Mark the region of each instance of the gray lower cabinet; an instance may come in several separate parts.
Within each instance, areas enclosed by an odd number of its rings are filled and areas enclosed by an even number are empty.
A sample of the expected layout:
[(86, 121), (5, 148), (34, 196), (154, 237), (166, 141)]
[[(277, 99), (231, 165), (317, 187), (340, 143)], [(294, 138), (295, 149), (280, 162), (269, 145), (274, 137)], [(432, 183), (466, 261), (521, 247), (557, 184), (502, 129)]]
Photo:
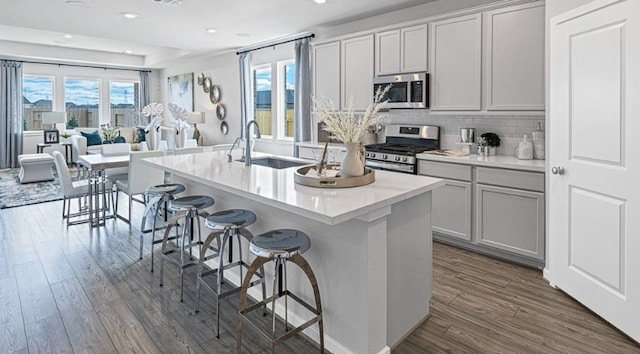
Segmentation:
[(469, 182), (450, 180), (445, 180), (445, 185), (437, 189), (432, 192), (432, 205), (437, 206), (432, 209), (432, 228), (435, 232), (468, 241), (472, 240), (471, 224), (472, 224), (471, 214), (472, 206), (472, 184)]
[(477, 184), (476, 189), (476, 238), (478, 243), (484, 245), (537, 259), (544, 260), (544, 244), (545, 240), (544, 223), (544, 193), (509, 188)]
[(544, 177), (543, 173), (424, 160), (420, 160), (418, 166), (418, 174), (441, 178), (445, 179), (445, 185), (432, 192), (432, 228), (435, 239), (469, 249), (533, 266), (540, 267), (544, 265), (545, 255)]

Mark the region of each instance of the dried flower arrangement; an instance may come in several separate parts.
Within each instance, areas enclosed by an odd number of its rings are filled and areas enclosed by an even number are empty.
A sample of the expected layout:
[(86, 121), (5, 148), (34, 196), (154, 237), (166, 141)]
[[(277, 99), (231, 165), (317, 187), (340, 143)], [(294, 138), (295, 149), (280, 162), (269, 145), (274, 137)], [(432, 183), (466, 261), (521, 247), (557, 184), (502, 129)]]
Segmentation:
[(324, 125), (323, 129), (331, 134), (332, 137), (346, 143), (354, 143), (359, 142), (371, 126), (376, 126), (377, 122), (384, 116), (378, 112), (384, 108), (388, 100), (382, 100), (392, 85), (389, 85), (383, 89), (379, 87), (375, 94), (373, 103), (369, 105), (364, 114), (360, 117), (356, 117), (353, 107), (353, 98), (349, 99), (348, 109), (345, 111), (338, 111), (331, 100), (324, 97), (319, 98), (313, 97), (313, 101), (314, 111), (319, 114)]

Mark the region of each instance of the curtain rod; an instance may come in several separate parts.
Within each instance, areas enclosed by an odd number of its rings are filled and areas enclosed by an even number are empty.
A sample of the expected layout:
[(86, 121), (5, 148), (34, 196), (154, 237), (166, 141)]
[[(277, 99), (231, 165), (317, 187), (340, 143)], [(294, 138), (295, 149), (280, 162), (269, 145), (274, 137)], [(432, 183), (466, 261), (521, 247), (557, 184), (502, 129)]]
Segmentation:
[(149, 70), (132, 69), (126, 68), (117, 68), (100, 66), (84, 65), (76, 64), (54, 63), (49, 62), (27, 61), (22, 61), (18, 60), (18, 61), (23, 63), (38, 64), (50, 65), (61, 66), (67, 66), (76, 67), (89, 68), (109, 70), (135, 71), (141, 72), (145, 72), (149, 73), (153, 71)]
[(311, 34), (298, 37), (282, 41), (263, 45), (258, 47), (245, 50), (238, 51), (237, 50), (236, 55), (240, 55), (240, 54), (249, 52), (275, 46), (295, 41), (299, 39), (311, 38), (315, 38), (315, 34), (311, 33)]

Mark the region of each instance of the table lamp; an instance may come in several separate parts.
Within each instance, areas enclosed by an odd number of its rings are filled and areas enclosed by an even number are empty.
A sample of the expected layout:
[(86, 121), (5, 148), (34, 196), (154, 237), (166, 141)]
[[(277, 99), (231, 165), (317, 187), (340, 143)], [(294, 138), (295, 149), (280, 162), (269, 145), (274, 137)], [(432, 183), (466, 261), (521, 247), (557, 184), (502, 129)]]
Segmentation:
[(49, 123), (52, 125), (52, 129), (56, 129), (60, 131), (64, 131), (67, 127), (63, 124), (66, 123), (66, 112), (42, 112), (42, 123)]
[(203, 113), (201, 112), (192, 112), (188, 114), (187, 119), (186, 119), (188, 123), (194, 124), (194, 129), (192, 138), (199, 142), (201, 135), (197, 127), (197, 123), (203, 123), (205, 122), (205, 118)]

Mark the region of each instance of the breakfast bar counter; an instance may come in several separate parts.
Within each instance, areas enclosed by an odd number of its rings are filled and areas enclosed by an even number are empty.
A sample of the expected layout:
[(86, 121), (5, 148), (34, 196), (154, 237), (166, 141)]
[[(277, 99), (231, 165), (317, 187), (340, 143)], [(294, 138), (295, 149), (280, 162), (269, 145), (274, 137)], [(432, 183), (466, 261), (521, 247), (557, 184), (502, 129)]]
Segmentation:
[[(431, 191), (444, 183), (441, 179), (376, 170), (375, 182), (365, 186), (350, 188), (316, 188), (294, 184), (294, 172), (298, 167), (279, 169), (258, 165), (244, 166), (242, 162), (227, 160), (226, 152), (209, 152), (197, 154), (169, 156), (146, 159), (145, 163), (172, 173), (174, 181), (187, 185), (187, 194), (201, 193), (211, 195), (215, 200), (214, 210), (245, 208), (256, 213), (258, 221), (249, 229), (255, 234), (278, 228), (293, 228), (302, 230), (310, 236), (312, 246), (305, 256), (316, 274), (322, 299), (326, 348), (333, 353), (390, 353), (390, 349), (428, 317), (432, 286)], [(309, 284), (296, 281), (303, 278), (295, 267), (291, 267), (289, 285), (294, 293), (300, 293), (306, 301), (314, 298)], [(304, 308), (289, 306), (289, 321), (296, 325), (306, 321)], [(304, 331), (311, 339), (318, 340), (317, 327), (313, 326)], [(261, 292), (251, 288), (249, 295), (261, 300)], [(229, 280), (240, 283), (238, 274), (230, 274)], [(255, 153), (254, 160), (270, 155)], [(272, 270), (267, 268), (267, 277), (272, 276)]]

